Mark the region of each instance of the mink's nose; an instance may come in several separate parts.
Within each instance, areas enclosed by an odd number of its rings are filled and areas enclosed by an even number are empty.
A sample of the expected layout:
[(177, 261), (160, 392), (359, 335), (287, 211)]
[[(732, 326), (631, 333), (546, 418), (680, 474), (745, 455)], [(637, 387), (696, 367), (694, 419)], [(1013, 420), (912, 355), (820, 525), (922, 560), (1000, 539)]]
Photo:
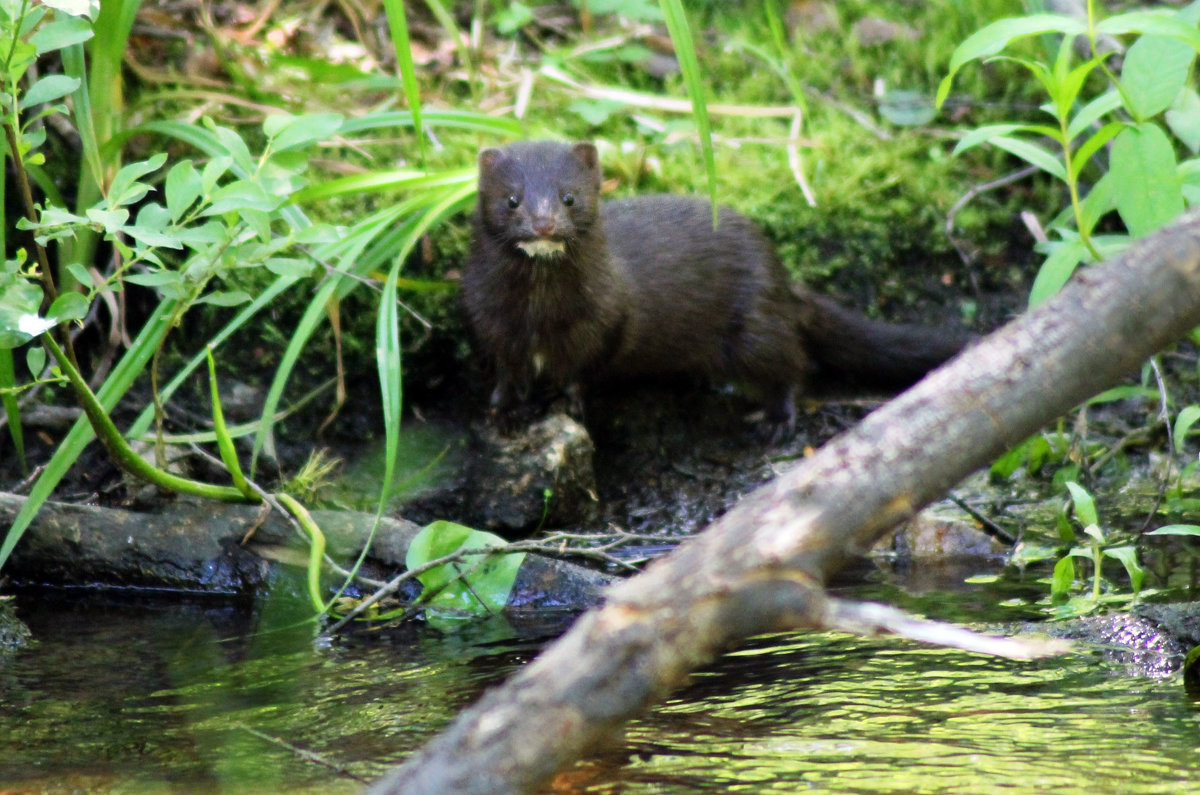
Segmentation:
[(553, 217), (536, 217), (532, 219), (531, 226), (534, 233), (540, 237), (549, 237), (555, 232), (556, 226)]

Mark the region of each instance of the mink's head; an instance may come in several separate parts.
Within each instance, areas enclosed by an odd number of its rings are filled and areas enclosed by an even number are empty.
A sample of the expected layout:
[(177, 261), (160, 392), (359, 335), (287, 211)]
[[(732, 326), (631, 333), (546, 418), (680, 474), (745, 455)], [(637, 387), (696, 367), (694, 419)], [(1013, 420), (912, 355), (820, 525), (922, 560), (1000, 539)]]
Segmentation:
[(568, 144), (550, 141), (517, 142), (501, 149), (488, 148), (479, 155), (479, 218), (485, 231), (494, 238), (535, 258), (553, 258), (559, 256), (592, 230), (598, 220), (600, 173), (596, 148), (590, 143)]

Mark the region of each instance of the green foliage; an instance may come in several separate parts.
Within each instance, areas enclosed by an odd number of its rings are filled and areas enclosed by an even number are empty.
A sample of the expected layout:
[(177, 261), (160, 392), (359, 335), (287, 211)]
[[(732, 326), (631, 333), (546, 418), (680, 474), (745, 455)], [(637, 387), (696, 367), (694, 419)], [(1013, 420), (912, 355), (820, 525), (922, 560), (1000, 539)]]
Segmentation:
[[(1200, 185), (1193, 180), (1200, 167), (1196, 146), (1200, 96), (1187, 80), (1200, 46), (1200, 2), (1178, 11), (1133, 11), (1097, 21), (1089, 2), (1087, 20), (1052, 14), (1039, 14), (997, 21), (973, 34), (957, 48), (936, 96), (939, 106), (945, 101), (956, 73), (969, 62), (1003, 57), (1025, 68), (1043, 89), (1049, 101), (1039, 108), (1051, 122), (1013, 122), (983, 126), (968, 133), (954, 150), (958, 153), (985, 143), (999, 147), (1065, 183), (1071, 209), (1049, 226), (1058, 238), (1042, 246), (1046, 257), (1030, 295), (1030, 305), (1036, 305), (1057, 291), (1080, 263), (1097, 262), (1123, 250), (1130, 242), (1167, 224), (1189, 206), (1200, 202)], [(1057, 51), (1046, 61), (999, 55), (1021, 38), (1060, 33)], [(1135, 36), (1119, 78), (1107, 67), (1111, 52), (1100, 46), (1104, 36)], [(1114, 210), (1125, 227), (1126, 235), (1095, 235), (1097, 224)], [(1086, 36), (1091, 57), (1076, 65), (1075, 37)], [(1098, 92), (1088, 83), (1093, 74), (1103, 75), (1106, 90)], [(1194, 156), (1178, 162), (1177, 144)], [(1085, 176), (1094, 183), (1084, 196)], [(1107, 151), (1107, 169), (1098, 162)], [(1041, 141), (1055, 144), (1048, 150)]]
[(707, 174), (710, 193), (713, 204), (713, 224), (717, 224), (716, 187), (717, 181), (709, 118), (704, 93), (704, 83), (690, 30), (681, 0), (661, 0), (661, 6), (690, 99)]
[[(1046, 97), (1036, 120), (1008, 120), (971, 129), (955, 148), (955, 154), (988, 143), (1028, 163), (1065, 185), (1069, 205), (1048, 224), (1052, 239), (1038, 248), (1045, 256), (1030, 294), (1031, 307), (1045, 301), (1065, 283), (1078, 266), (1111, 258), (1133, 242), (1168, 224), (1189, 207), (1200, 204), (1200, 97), (1191, 78), (1200, 44), (1200, 3), (1194, 2), (1182, 9), (1136, 10), (1097, 20), (1090, 2), (1084, 19), (1046, 13), (999, 20), (970, 35), (955, 51), (937, 93), (938, 105), (946, 101), (953, 80), (966, 65), (974, 61), (1015, 64), (1027, 72)], [(1087, 543), (1074, 547), (1077, 534), (1065, 515), (1058, 520), (1060, 536), (1072, 546), (1056, 565), (1050, 585), (1057, 612), (1074, 615), (1092, 611), (1105, 601), (1125, 601), (1138, 595), (1144, 575), (1134, 546), (1110, 544), (1099, 524), (1092, 496), (1075, 482), (1065, 482)], [(1023, 463), (1033, 473), (1051, 456), (1066, 460), (1069, 450), (1052, 451), (1045, 437), (1034, 437), (993, 465), (993, 474), (1007, 475)], [(1129, 577), (1132, 594), (1103, 591), (1102, 562), (1106, 557), (1120, 561)], [(1200, 406), (1180, 409), (1172, 429), (1176, 454), (1200, 416)], [(1019, 42), (1034, 37), (1052, 43), (1041, 60), (1014, 53)], [(1090, 592), (1075, 593), (1077, 561), (1088, 560), (1093, 570)], [(1156, 399), (1159, 391), (1126, 386), (1091, 401), (1122, 399), (1144, 393)], [(1111, 67), (1114, 39), (1125, 46), (1119, 75)], [(1080, 467), (1072, 462), (1056, 473), (1056, 482), (1076, 476)], [(1076, 44), (1086, 41), (1088, 55), (1079, 57)], [(1187, 532), (1186, 526), (1173, 525), (1162, 533)], [(1168, 504), (1179, 507), (1179, 496), (1168, 492)], [(1098, 228), (1124, 230), (1098, 234)]]
[[(42, 504), (96, 432), (122, 467), (161, 485), (221, 499), (260, 499), (242, 471), (216, 395), (213, 352), (284, 292), (309, 293), (308, 307), (276, 373), (261, 420), (254, 424), (256, 452), (269, 446), (284, 386), (330, 303), (345, 297), (381, 267), (387, 271), (377, 332), (377, 352), (390, 450), (399, 432), (400, 389), (399, 270), (423, 233), (468, 202), (474, 189), (472, 172), (406, 172), (390, 179), (369, 178), (310, 188), (308, 155), (318, 142), (364, 130), (417, 125), (418, 113), (383, 111), (346, 122), (339, 113), (271, 114), (261, 123), (255, 145), (235, 129), (204, 119), (202, 125), (156, 120), (126, 129), (87, 116), (89, 94), (76, 94), (71, 121), (80, 129), (91, 174), (106, 188), (74, 212), (55, 203), (53, 191), (40, 206), (26, 199), (27, 215), (16, 224), (34, 239), (0, 270), (0, 384), (15, 440), (21, 426), (12, 395), (28, 386), (15, 371), (13, 350), (40, 340), (89, 414), (72, 428), (34, 484), (30, 497), (0, 546), (1, 566)], [(108, 415), (134, 382), (153, 368), (168, 334), (191, 309), (208, 306), (238, 311), (157, 393), (126, 434), (141, 438), (162, 415), (162, 406), (207, 358), (213, 383), (215, 441), (233, 480), (232, 487), (194, 483), (157, 469), (134, 455)], [(37, 123), (48, 115), (69, 113), (61, 97), (116, 80), (113, 97), (119, 95), (119, 71), (105, 77), (98, 65), (88, 74), (79, 53), (63, 53), (64, 64), (81, 75), (54, 75), (25, 86), (31, 60), (56, 48), (73, 48), (100, 29), (121, 29), (137, 5), (107, 4), (96, 19), (34, 7), (18, 18), (8, 4), (0, 8), (0, 39), (13, 46), (3, 74), (3, 115), (22, 174), (43, 164), (44, 127)], [(156, 292), (160, 302), (97, 393), (93, 394), (73, 365), (73, 354), (56, 345), (53, 335), (67, 323), (82, 319), (100, 293), (119, 292), (129, 283)], [(410, 196), (346, 227), (312, 223), (297, 202), (399, 189)], [(164, 153), (108, 170), (122, 142), (139, 133), (171, 137), (199, 149), (204, 159), (170, 162)], [(61, 247), (61, 271), (70, 275), (70, 285), (56, 285), (45, 248), (58, 241), (77, 243), (89, 234), (110, 243), (114, 253), (112, 267), (100, 270), (85, 268), (77, 247)], [(276, 495), (310, 536), (309, 587), (314, 606), (323, 611), (319, 579), (324, 539), (302, 505), (284, 493)], [(428, 123), (512, 136), (515, 124), (465, 112), (430, 113)], [(265, 274), (257, 295), (233, 286), (246, 271)], [(35, 379), (45, 359), (30, 347), (24, 359)], [(321, 276), (315, 293), (308, 282)]]
[(519, 569), (524, 560), (524, 553), (503, 553), (505, 541), (498, 536), (446, 521), (437, 521), (423, 528), (412, 541), (406, 554), (406, 567), (413, 571), (424, 569), (417, 577), (424, 587), (421, 599), (434, 617), (445, 618), (496, 615), (505, 607)]
[(1186, 524), (1174, 524), (1160, 527), (1153, 531), (1146, 533), (1146, 535), (1162, 536), (1164, 535), (1187, 536), (1200, 536), (1200, 525)]
[[(1129, 545), (1109, 545), (1103, 531), (1092, 495), (1076, 482), (1067, 482), (1066, 487), (1070, 495), (1075, 519), (1081, 527), (1081, 531), (1086, 538), (1086, 546), (1072, 546), (1056, 563), (1050, 583), (1052, 612), (1058, 617), (1086, 615), (1107, 604), (1123, 604), (1139, 599), (1146, 572), (1138, 560), (1136, 548)], [(1126, 592), (1112, 587), (1107, 588), (1102, 572), (1104, 558), (1111, 558), (1121, 563), (1129, 579), (1130, 591)], [(1075, 562), (1078, 558), (1090, 562), (1092, 573), (1090, 590), (1080, 593), (1075, 590), (1077, 570)], [(1075, 535), (1070, 528), (1070, 524), (1064, 521), (1062, 525), (1072, 537), (1063, 540), (1073, 541)]]

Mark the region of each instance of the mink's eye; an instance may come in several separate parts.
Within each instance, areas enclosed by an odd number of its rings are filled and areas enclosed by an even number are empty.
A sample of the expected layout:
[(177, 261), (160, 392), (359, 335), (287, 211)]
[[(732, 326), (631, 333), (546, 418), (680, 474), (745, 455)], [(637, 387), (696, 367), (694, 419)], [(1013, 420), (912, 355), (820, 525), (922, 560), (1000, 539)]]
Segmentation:
[(571, 193), (564, 193), (561, 198), (562, 204), (568, 207), (573, 206), (575, 202), (575, 196)]
[(508, 196), (507, 201), (508, 207), (511, 209), (516, 209), (520, 204), (520, 199), (517, 195), (513, 194)]

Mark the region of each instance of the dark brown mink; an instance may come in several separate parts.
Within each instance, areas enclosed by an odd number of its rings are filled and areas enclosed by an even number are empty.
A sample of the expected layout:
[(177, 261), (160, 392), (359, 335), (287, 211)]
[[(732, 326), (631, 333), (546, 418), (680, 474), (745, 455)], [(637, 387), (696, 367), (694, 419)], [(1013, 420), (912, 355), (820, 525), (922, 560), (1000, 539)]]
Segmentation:
[(690, 375), (717, 381), (746, 382), (761, 390), (772, 431), (789, 434), (794, 427), (796, 391), (831, 378), (841, 388), (890, 393), (899, 392), (957, 353), (971, 337), (964, 331), (876, 322), (792, 283), (772, 247), (751, 220), (723, 206), (715, 229), (709, 201), (678, 195), (655, 195), (601, 202), (599, 157), (593, 144), (535, 141), (482, 150), (473, 242), (461, 281), (461, 301), (475, 343), (494, 369), (496, 386), (491, 399), (495, 418), (507, 428), (538, 387), (567, 394), (580, 412), (580, 384), (624, 377)]

